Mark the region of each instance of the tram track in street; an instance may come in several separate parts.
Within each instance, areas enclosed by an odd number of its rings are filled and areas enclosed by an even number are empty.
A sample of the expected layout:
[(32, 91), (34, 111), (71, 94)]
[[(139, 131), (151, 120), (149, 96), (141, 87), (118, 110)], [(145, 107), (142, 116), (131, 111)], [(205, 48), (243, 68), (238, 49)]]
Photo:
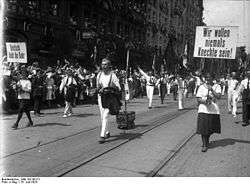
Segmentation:
[[(83, 130), (70, 135), (59, 138), (56, 139), (51, 141), (45, 142), (44, 143), (38, 142), (38, 144), (29, 148), (25, 149), (9, 154), (6, 155), (1, 157), (1, 159), (16, 155), (30, 150), (35, 149), (41, 146), (45, 146), (49, 144), (52, 144), (59, 141), (69, 138), (85, 133), (99, 128), (99, 126), (95, 126), (95, 127)], [(138, 114), (136, 114), (136, 117), (140, 116), (144, 117), (143, 116), (148, 113), (147, 110), (146, 112), (142, 112)], [(176, 105), (175, 103), (171, 103), (167, 108), (167, 109), (171, 109), (173, 106), (177, 106)], [(156, 118), (157, 119), (162, 117), (163, 116), (167, 116), (165, 115), (166, 114), (162, 115), (161, 116)]]
[(147, 174), (146, 177), (156, 177), (160, 176), (158, 174), (171, 160), (177, 156), (177, 154), (182, 150), (180, 149), (184, 148), (187, 143), (196, 135), (196, 131), (194, 129), (192, 132), (181, 141), (176, 146), (173, 152), (170, 152), (165, 158), (160, 161), (160, 165), (159, 163), (156, 167), (154, 167), (152, 171)]
[[(172, 114), (172, 116), (171, 116), (166, 119), (167, 116), (170, 116), (168, 115), (164, 115), (152, 122), (152, 126), (141, 132), (140, 132), (140, 136), (157, 128), (173, 120), (186, 113), (191, 111), (197, 105), (192, 105), (187, 108), (181, 111), (178, 111)], [(112, 151), (137, 138), (139, 135), (135, 135), (135, 136), (123, 141), (117, 145), (116, 145), (111, 148), (90, 158), (75, 166), (70, 169), (60, 173), (61, 174), (55, 175), (52, 176), (62, 177), (67, 174), (83, 166), (108, 153)], [(171, 160), (179, 151), (195, 134), (195, 132), (194, 132), (182, 141), (177, 145), (175, 151), (171, 153), (163, 160), (164, 162), (156, 167), (149, 173), (145, 176), (149, 177), (152, 177), (157, 176), (158, 171), (163, 167), (165, 166), (167, 161)]]
[[(192, 111), (196, 107), (196, 103), (190, 102), (188, 107), (181, 111), (175, 110), (171, 112), (160, 115), (152, 119), (148, 120), (148, 125), (140, 129), (129, 130), (130, 133), (133, 132), (136, 134), (130, 136), (123, 140), (111, 142), (112, 143), (106, 142), (105, 144), (105, 148), (100, 149), (100, 151), (87, 158), (84, 154), (73, 157), (72, 156), (70, 160), (66, 160), (55, 167), (38, 174), (38, 175), (47, 176), (61, 177), (83, 166), (108, 153), (137, 138), (137, 137), (147, 133), (154, 129), (163, 125), (186, 113)], [(55, 143), (62, 141), (66, 141), (71, 138), (91, 131), (95, 131), (100, 127), (93, 127), (93, 128), (81, 131), (71, 135), (52, 141), (24, 150), (8, 155), (1, 158), (5, 158), (13, 156), (33, 150), (37, 149), (41, 147)], [(192, 136), (180, 144), (171, 155), (168, 155), (166, 159), (171, 159), (185, 144)], [(162, 164), (151, 171), (147, 176), (157, 176), (157, 172), (166, 164)], [(137, 115), (137, 118), (142, 117), (149, 112), (144, 112)], [(177, 104), (170, 104), (167, 109), (171, 108)]]

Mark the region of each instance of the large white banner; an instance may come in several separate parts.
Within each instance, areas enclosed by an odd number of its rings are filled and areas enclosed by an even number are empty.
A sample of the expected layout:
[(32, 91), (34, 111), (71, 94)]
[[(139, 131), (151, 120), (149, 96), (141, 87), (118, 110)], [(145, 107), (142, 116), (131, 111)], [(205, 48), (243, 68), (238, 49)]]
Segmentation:
[(6, 42), (7, 59), (7, 62), (14, 62), (23, 63), (27, 63), (27, 56), (26, 43), (24, 42)]
[(238, 27), (236, 26), (197, 26), (196, 29), (195, 45), (194, 52), (194, 57), (209, 58), (231, 59), (235, 59), (236, 51), (236, 47), (238, 40)]

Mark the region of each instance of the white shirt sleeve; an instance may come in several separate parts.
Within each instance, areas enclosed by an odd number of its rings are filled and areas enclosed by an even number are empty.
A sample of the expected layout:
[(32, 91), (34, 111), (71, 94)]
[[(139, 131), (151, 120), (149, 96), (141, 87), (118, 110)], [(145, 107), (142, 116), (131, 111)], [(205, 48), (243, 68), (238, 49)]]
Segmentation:
[(62, 91), (65, 85), (65, 81), (66, 83), (65, 78), (63, 78), (61, 82), (60, 87), (59, 86), (60, 91)]
[(221, 93), (222, 92), (221, 87), (219, 84), (217, 84), (213, 86), (213, 90), (217, 93)]
[(120, 90), (121, 90), (120, 83), (119, 84), (119, 79), (117, 77), (115, 73), (110, 74), (112, 75), (112, 83)]
[(99, 88), (100, 88), (100, 83), (99, 83), (101, 72), (99, 72), (96, 79), (96, 87)]
[(144, 71), (139, 68), (139, 71), (148, 82), (150, 79), (150, 78)]
[[(196, 96), (197, 98), (201, 98), (207, 96), (207, 92), (205, 91), (206, 89), (202, 84), (201, 86), (199, 86)], [(208, 91), (209, 90), (207, 90), (207, 91)]]
[(77, 84), (76, 80), (72, 77), (72, 82), (74, 85), (78, 85)]

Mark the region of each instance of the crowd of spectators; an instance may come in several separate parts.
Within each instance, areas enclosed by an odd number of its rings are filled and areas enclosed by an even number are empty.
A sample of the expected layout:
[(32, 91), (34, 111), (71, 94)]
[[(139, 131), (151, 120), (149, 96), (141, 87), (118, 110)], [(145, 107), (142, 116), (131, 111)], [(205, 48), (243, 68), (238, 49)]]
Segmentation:
[[(24, 69), (28, 71), (28, 77), (32, 83), (31, 100), (31, 108), (33, 108), (35, 114), (41, 114), (40, 109), (62, 107), (65, 105), (64, 94), (60, 92), (60, 85), (65, 75), (71, 75), (75, 80), (77, 85), (74, 86), (74, 95), (73, 106), (84, 104), (97, 104), (96, 77), (99, 71), (98, 67), (94, 70), (91, 71), (86, 69), (78, 63), (74, 63), (64, 59), (64, 61), (57, 61), (56, 65), (52, 66), (48, 66), (45, 68), (40, 67), (37, 61), (30, 64), (11, 63), (3, 62), (4, 73), (2, 79), (2, 102), (3, 110), (8, 113), (14, 113), (18, 109), (17, 88), (17, 81), (19, 80), (21, 72)], [(125, 94), (124, 87), (126, 76), (128, 80), (130, 99), (137, 98), (141, 98), (146, 95), (146, 81), (137, 70), (132, 71), (131, 68), (128, 73), (124, 70), (113, 69), (119, 79), (122, 90), (122, 98), (124, 99)], [(174, 98), (176, 101), (176, 96), (177, 90), (173, 90), (176, 82), (174, 75), (167, 74), (166, 76), (168, 83), (171, 87)], [(195, 79), (193, 81), (191, 77), (185, 78), (186, 83), (187, 91), (192, 92), (194, 87)], [(157, 93), (157, 89), (156, 87), (155, 93)]]
[(73, 75), (74, 79), (77, 81), (77, 85), (75, 85), (75, 96), (73, 105), (81, 104), (86, 103), (96, 103), (95, 94), (91, 92), (94, 91), (96, 84), (96, 75), (97, 71), (91, 71), (93, 72), (87, 70), (77, 63), (73, 64), (65, 59), (62, 63), (58, 59), (57, 65), (53, 66), (49, 66), (46, 68), (42, 68), (39, 66), (39, 62), (33, 62), (32, 64), (8, 63), (3, 64), (4, 69), (4, 73), (2, 79), (2, 99), (3, 110), (9, 112), (15, 111), (18, 107), (17, 92), (17, 82), (20, 77), (21, 71), (24, 69), (28, 71), (28, 77), (32, 84), (32, 93), (31, 93), (34, 111), (40, 114), (40, 109), (43, 108), (60, 107), (64, 105), (64, 96), (60, 92), (59, 88), (61, 83), (62, 78), (69, 72)]
[[(4, 73), (2, 79), (2, 106), (4, 111), (8, 113), (14, 113), (18, 109), (17, 88), (17, 82), (20, 78), (21, 72), (24, 69), (28, 71), (28, 77), (32, 84), (32, 93), (31, 91), (32, 102), (31, 106), (36, 114), (41, 114), (40, 109), (61, 107), (65, 105), (64, 96), (60, 91), (60, 85), (65, 75), (71, 73), (69, 74), (73, 76), (77, 83), (77, 85), (75, 85), (73, 106), (89, 103), (90, 104), (97, 104), (96, 77), (99, 70), (97, 67), (96, 70), (92, 71), (86, 69), (78, 63), (74, 63), (69, 61), (65, 59), (63, 62), (58, 60), (56, 66), (47, 66), (47, 68), (41, 68), (38, 61), (34, 62), (31, 64), (11, 63), (3, 62)], [(143, 80), (140, 80), (139, 76), (136, 74), (130, 76), (129, 81), (129, 86), (131, 94), (130, 97), (132, 98), (145, 95), (145, 90), (143, 94), (144, 86)], [(120, 70), (116, 69), (115, 71), (119, 79), (122, 89), (124, 89), (124, 87), (126, 72), (125, 70)], [(124, 93), (123, 96), (124, 99)]]

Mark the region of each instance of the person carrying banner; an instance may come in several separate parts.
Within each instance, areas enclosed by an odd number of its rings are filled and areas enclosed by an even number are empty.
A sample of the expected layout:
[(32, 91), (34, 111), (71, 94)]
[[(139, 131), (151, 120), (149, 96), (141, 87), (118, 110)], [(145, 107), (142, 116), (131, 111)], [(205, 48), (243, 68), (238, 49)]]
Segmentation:
[(26, 69), (24, 68), (21, 69), (21, 74), (20, 78), (17, 83), (18, 97), (19, 103), (18, 116), (16, 122), (12, 125), (12, 129), (16, 129), (18, 128), (18, 124), (22, 117), (23, 113), (24, 111), (28, 117), (29, 123), (27, 126), (28, 127), (33, 126), (33, 122), (30, 115), (30, 108), (31, 90), (31, 82), (28, 78), (28, 73)]
[[(110, 136), (108, 120), (108, 114), (114, 115), (114, 113), (119, 112), (119, 109), (121, 105), (119, 100), (118, 100), (116, 95), (112, 95), (116, 92), (121, 91), (119, 80), (116, 75), (115, 72), (112, 71), (111, 66), (111, 62), (109, 59), (105, 58), (102, 61), (102, 66), (101, 64), (102, 70), (98, 73), (97, 78), (97, 82), (98, 98), (98, 102), (101, 118), (101, 129), (99, 143), (101, 144), (105, 142), (105, 139), (109, 138)], [(108, 100), (107, 98), (108, 95)]]
[(147, 97), (149, 100), (149, 102), (148, 109), (152, 109), (152, 104), (154, 89), (156, 81), (156, 79), (153, 75), (153, 72), (151, 71), (149, 71), (147, 75), (139, 66), (138, 69), (140, 73), (141, 73), (146, 80), (146, 89)]
[(199, 86), (196, 97), (199, 105), (198, 109), (197, 128), (196, 133), (201, 135), (202, 141), (202, 152), (206, 152), (208, 148), (209, 144), (209, 140), (210, 136), (214, 133), (221, 133), (220, 112), (219, 107), (217, 103), (217, 98), (218, 100), (221, 96), (221, 89), (220, 85), (215, 84), (214, 86), (213, 83), (211, 76), (208, 73), (205, 77), (205, 82)]

